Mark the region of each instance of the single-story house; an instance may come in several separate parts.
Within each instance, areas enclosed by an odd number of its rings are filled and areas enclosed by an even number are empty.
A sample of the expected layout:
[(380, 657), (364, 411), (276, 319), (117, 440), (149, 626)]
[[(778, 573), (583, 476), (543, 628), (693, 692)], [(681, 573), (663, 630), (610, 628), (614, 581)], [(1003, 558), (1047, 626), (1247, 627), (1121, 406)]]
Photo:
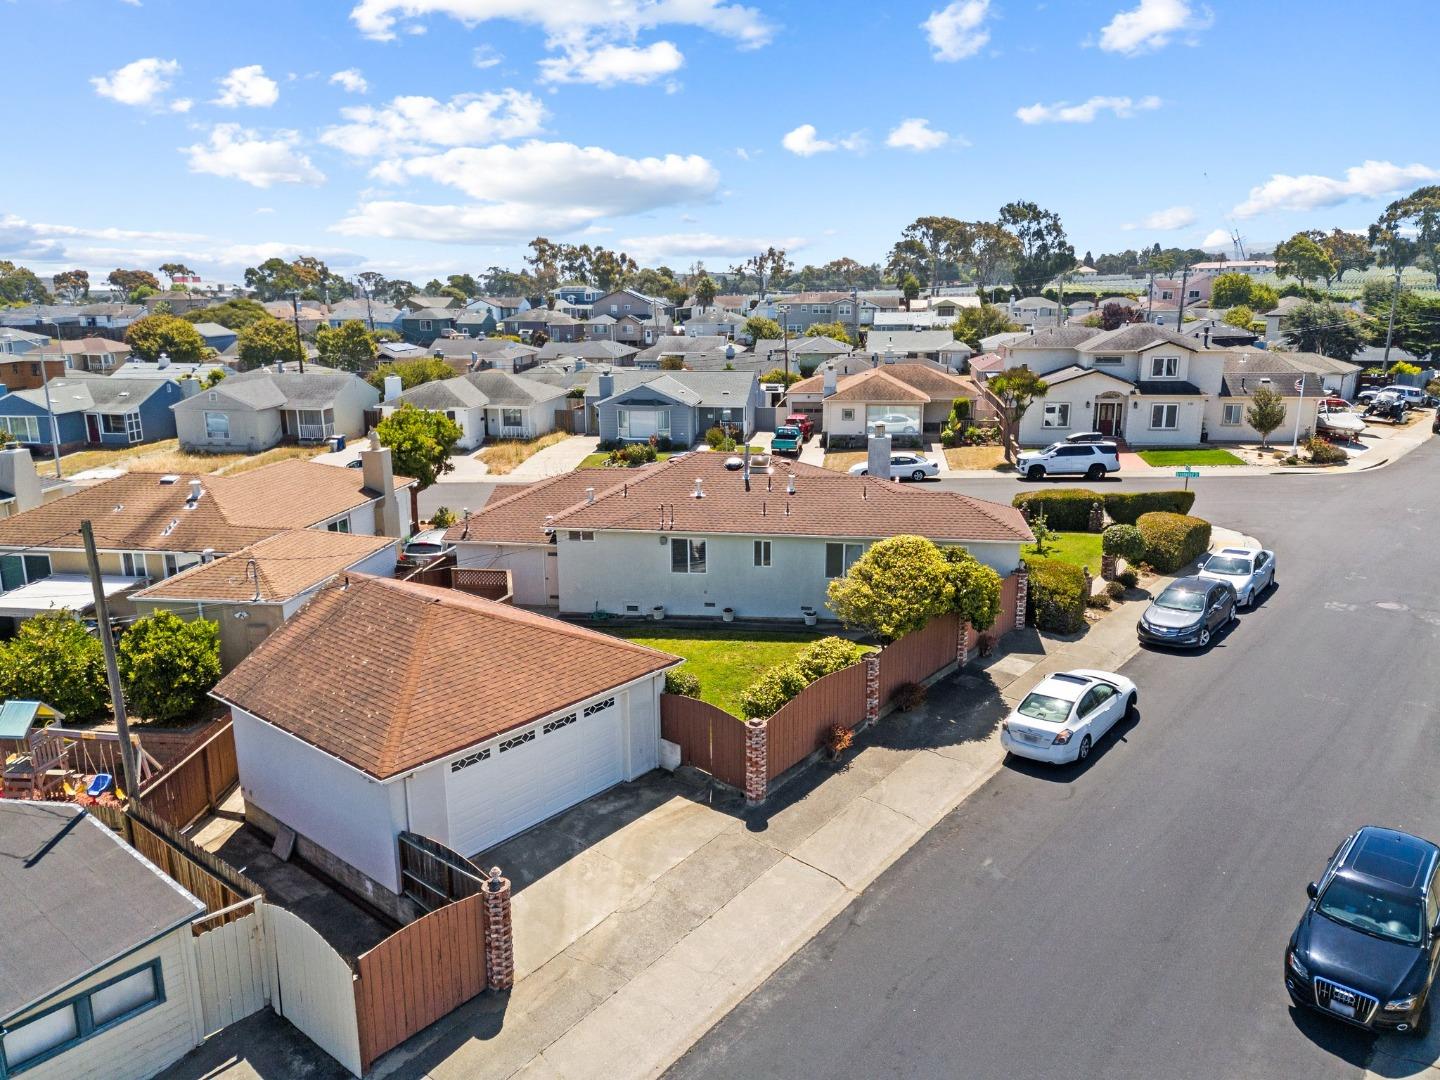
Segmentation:
[(1009, 313), (1012, 320), (1028, 328), (1038, 329), (1057, 326), (1064, 322), (1065, 314), (1063, 307), (1056, 301), (1040, 296), (1031, 296), (1011, 301), (1009, 305)]
[(548, 342), (540, 348), (536, 358), (540, 363), (564, 359), (582, 360), (589, 364), (607, 364), (623, 366), (630, 366), (638, 352), (634, 346), (608, 340), (587, 340), (573, 343), (557, 342)]
[(568, 388), (497, 370), (484, 370), (415, 386), (381, 405), (382, 412), (388, 414), (402, 403), (445, 413), (461, 427), (462, 437), (457, 445), (466, 451), (478, 447), (488, 438), (528, 439), (553, 431), (556, 425), (556, 411), (564, 408)]
[(1358, 378), (1363, 369), (1361, 364), (1335, 359), (1318, 353), (1306, 352), (1295, 352), (1277, 349), (1272, 351), (1273, 356), (1281, 358), (1291, 366), (1318, 375), (1325, 392), (1336, 395), (1352, 402), (1358, 392)]
[(608, 324), (600, 321), (612, 317), (604, 315), (585, 324), (593, 336), (630, 344), (638, 347), (652, 345), (659, 337), (673, 333), (673, 324), (668, 316), (651, 317), (636, 313), (628, 313), (613, 319), (613, 323)]
[(78, 374), (68, 378), (52, 379), (46, 387), (22, 390), (0, 396), (0, 428), (23, 445), (49, 453), (53, 434), (62, 452), (86, 446), (124, 446), (176, 437), (176, 427), (172, 407), (186, 397), (180, 383), (167, 379), (143, 379)]
[(1020, 566), (1020, 547), (1034, 538), (1018, 510), (961, 494), (837, 472), (799, 462), (758, 463), (749, 476), (725, 468), (726, 454), (703, 452), (663, 462), (639, 474), (626, 474), (550, 520), (558, 552), (559, 610), (566, 615), (604, 611), (643, 616), (658, 606), (674, 616), (719, 618), (727, 607), (746, 618), (799, 619), (807, 606), (828, 619), (827, 587), (876, 540), (903, 534), (924, 535), (940, 545), (960, 545), (1005, 577)]
[(399, 331), (399, 320), (403, 311), (398, 307), (373, 299), (367, 302), (364, 298), (343, 300), (331, 305), (327, 314), (326, 323), (333, 328), (337, 328), (349, 321), (359, 321), (365, 324), (367, 328), (393, 330)]
[(355, 437), (364, 433), (364, 411), (378, 405), (380, 394), (374, 387), (354, 374), (313, 367), (303, 373), (262, 369), (231, 375), (213, 387), (185, 399), (174, 406), (175, 427), (182, 449), (215, 452), (255, 453), (287, 442), (316, 443), (337, 435)]
[(80, 371), (102, 374), (111, 373), (124, 364), (131, 357), (133, 351), (129, 345), (123, 342), (101, 337), (87, 337), (60, 341), (44, 348), (46, 353), (58, 352), (64, 355), (67, 366)]
[(886, 431), (901, 444), (938, 436), (958, 397), (971, 401), (973, 417), (980, 393), (974, 381), (920, 361), (879, 366), (842, 377), (828, 365), (821, 373), (792, 386), (786, 398), (788, 409), (812, 415), (829, 446), (862, 445), (877, 423), (885, 423)]
[(527, 310), (532, 306), (527, 298), (519, 296), (484, 296), (471, 300), (466, 306), (468, 311), (490, 317), (496, 323), (520, 311)]
[(464, 338), (436, 339), (430, 347), (430, 354), (445, 361), (459, 373), (493, 369), (509, 372), (520, 372), (535, 365), (538, 348), (502, 338), (468, 339)]
[(527, 340), (540, 333), (544, 334), (547, 340), (564, 342), (584, 340), (586, 323), (562, 312), (541, 308), (532, 308), (517, 312), (500, 321), (498, 329), (501, 333), (518, 336)]
[(212, 348), (218, 353), (223, 352), (238, 341), (238, 332), (232, 329), (217, 323), (207, 321), (194, 323), (194, 328), (200, 335), (208, 347)]
[(713, 308), (694, 314), (683, 325), (686, 336), (699, 337), (717, 335), (729, 339), (743, 335), (746, 318), (736, 313)]
[(587, 411), (593, 407), (597, 424), (589, 429), (598, 431), (601, 441), (645, 441), (653, 437), (669, 439), (675, 445), (685, 447), (699, 440), (710, 427), (730, 426), (749, 434), (755, 430), (755, 411), (764, 401), (755, 372), (645, 371), (627, 369), (600, 373), (585, 390)]
[(303, 606), (320, 588), (349, 572), (393, 577), (398, 555), (399, 538), (315, 529), (285, 530), (226, 556), (194, 566), (130, 595), (130, 601), (139, 615), (167, 609), (186, 619), (208, 619), (219, 626), (222, 670), (230, 671)]
[(952, 322), (959, 316), (960, 312), (968, 308), (979, 308), (981, 304), (980, 298), (977, 294), (966, 296), (949, 296), (932, 298), (929, 305), (929, 310), (944, 317)]
[(649, 361), (657, 363), (667, 358), (678, 358), (682, 360), (692, 354), (718, 351), (727, 352), (732, 356), (745, 351), (743, 346), (736, 346), (722, 335), (709, 335), (699, 336), (664, 334), (659, 337), (654, 344), (639, 352), (635, 358), (637, 366)]
[(103, 1076), (109, 1080), (147, 1080), (202, 1042), (205, 1030), (195, 966), (192, 924), (205, 914), (206, 906), (76, 804), (0, 799), (0, 905), (8, 927), (0, 983), (0, 1076), (48, 1080)]
[(402, 888), (396, 838), (402, 830), (423, 834), (467, 855), (482, 852), (558, 812), (658, 766), (660, 732), (659, 703), (665, 671), (679, 662), (674, 657), (595, 631), (460, 592), (378, 577), (352, 576), (345, 587), (324, 590), (215, 687), (214, 696), (232, 708), (238, 768), (248, 821), (266, 832), (292, 828), (300, 854), (383, 911), (397, 912)]
[(1298, 362), (1289, 354), (1259, 350), (1246, 350), (1225, 354), (1224, 375), (1219, 393), (1211, 397), (1205, 404), (1205, 435), (1209, 442), (1259, 442), (1261, 436), (1248, 422), (1248, 408), (1255, 391), (1263, 386), (1281, 395), (1286, 412), (1284, 422), (1270, 436), (1271, 440), (1288, 442), (1297, 430), (1302, 441), (1314, 432), (1318, 404), (1323, 394), (1322, 377)]
[(949, 329), (955, 321), (954, 316), (946, 315), (926, 309), (918, 309), (911, 311), (877, 312), (871, 325), (871, 334), (880, 331), (914, 331), (940, 329)]
[(868, 334), (863, 351), (883, 362), (892, 357), (920, 357), (933, 360), (953, 370), (961, 370), (974, 350), (964, 343), (955, 339), (952, 331), (947, 328), (935, 330), (897, 331), (875, 329)]
[(422, 294), (416, 293), (406, 297), (402, 300), (400, 306), (404, 309), (412, 312), (426, 309), (443, 310), (459, 309), (464, 307), (461, 301), (453, 296), (432, 294)]
[[(0, 355), (20, 355), (48, 347), (52, 339), (45, 335), (18, 329), (7, 328), (0, 331)], [(5, 317), (0, 313), (0, 320)], [(0, 325), (5, 325), (2, 320)]]
[(805, 375), (813, 374), (823, 363), (851, 353), (851, 346), (828, 337), (818, 336), (814, 337), (792, 337), (787, 340), (775, 339), (757, 339), (750, 350), (754, 355), (766, 358), (765, 369), (785, 368), (787, 355), (790, 370)]

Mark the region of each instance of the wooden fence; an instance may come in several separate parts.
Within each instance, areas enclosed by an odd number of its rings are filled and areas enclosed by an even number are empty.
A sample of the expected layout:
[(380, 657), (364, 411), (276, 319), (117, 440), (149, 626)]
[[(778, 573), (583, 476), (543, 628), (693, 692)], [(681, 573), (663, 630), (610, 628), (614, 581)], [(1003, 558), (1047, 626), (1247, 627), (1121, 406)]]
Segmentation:
[(866, 718), (866, 665), (863, 661), (826, 676), (809, 685), (766, 721), (768, 778), (772, 780), (817, 750), (824, 732), (835, 723), (854, 729)]
[(428, 837), (402, 830), (397, 839), (402, 883), (402, 893), (429, 913), (453, 901), (480, 895), (486, 878), (481, 869), (452, 849)]
[(743, 788), (745, 781), (745, 725), (736, 717), (702, 700), (664, 693), (661, 698), (661, 737), (680, 745), (682, 764), (692, 765), (737, 788)]
[(227, 719), (219, 730), (140, 790), (140, 800), (145, 808), (177, 829), (184, 829), (204, 814), (217, 808), (225, 795), (239, 781), (233, 723)]
[(395, 933), (359, 958), (354, 996), (363, 1074), (380, 1056), (487, 989), (488, 977), (485, 944), (485, 898), (477, 894), (439, 908)]
[(499, 602), (510, 602), (513, 595), (512, 573), (509, 569), (487, 568), (464, 568), (456, 566), (450, 570), (450, 588)]
[(897, 688), (908, 683), (920, 683), (956, 661), (959, 642), (960, 622), (958, 616), (951, 614), (933, 619), (919, 631), (908, 635), (885, 647), (880, 654), (879, 702), (882, 706), (890, 701)]

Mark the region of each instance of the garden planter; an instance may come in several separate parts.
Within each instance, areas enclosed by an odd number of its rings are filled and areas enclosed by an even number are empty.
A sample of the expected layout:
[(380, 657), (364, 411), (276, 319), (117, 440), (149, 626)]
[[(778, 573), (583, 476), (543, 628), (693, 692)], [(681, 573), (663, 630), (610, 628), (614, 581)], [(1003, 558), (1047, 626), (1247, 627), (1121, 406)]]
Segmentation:
[(802, 615), (804, 619), (804, 624), (808, 627), (813, 627), (817, 625), (818, 615), (816, 611), (812, 608), (802, 608)]
[(662, 621), (664, 617), (664, 609), (663, 605), (655, 605), (651, 610), (651, 616), (654, 621)]
[(734, 609), (730, 607), (722, 608), (722, 620), (727, 623), (731, 623), (734, 621), (735, 615)]

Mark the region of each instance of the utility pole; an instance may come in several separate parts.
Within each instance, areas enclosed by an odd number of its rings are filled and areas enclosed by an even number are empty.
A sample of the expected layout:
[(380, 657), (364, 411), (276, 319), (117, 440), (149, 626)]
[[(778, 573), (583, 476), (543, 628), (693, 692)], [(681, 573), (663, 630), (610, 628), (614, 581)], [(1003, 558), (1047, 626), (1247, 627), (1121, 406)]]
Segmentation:
[[(49, 358), (41, 351), (40, 365), (44, 390), (44, 394), (50, 429), (52, 454), (55, 466), (55, 474), (57, 479), (62, 478), (62, 471), (58, 433), (58, 421), (55, 415), (51, 397), (48, 373)], [(57, 336), (57, 341), (61, 346), (63, 359), (63, 344)]]
[(1396, 310), (1400, 291), (1403, 266), (1397, 261), (1394, 284), (1389, 313), (1385, 349), (1382, 363), (1388, 372), (1390, 353), (1392, 345)]
[(119, 738), (123, 780), (127, 797), (138, 804), (139, 798), (138, 770), (128, 728), (128, 721), (113, 637), (91, 522), (87, 519), (81, 522), (81, 530), (93, 595), (97, 627), (103, 648), (114, 717)]
[(304, 350), (301, 337), (298, 309), (299, 291), (292, 291), (291, 295), (297, 356), (300, 374), (304, 374)]
[(370, 333), (374, 334), (374, 324), (370, 290), (365, 284), (363, 280), (357, 276), (356, 283), (361, 289), (366, 301), (367, 321), (368, 328)]
[(1179, 291), (1176, 332), (1178, 333), (1183, 332), (1183, 318), (1188, 280), (1189, 264), (1182, 268), (1182, 276), (1181, 287)]

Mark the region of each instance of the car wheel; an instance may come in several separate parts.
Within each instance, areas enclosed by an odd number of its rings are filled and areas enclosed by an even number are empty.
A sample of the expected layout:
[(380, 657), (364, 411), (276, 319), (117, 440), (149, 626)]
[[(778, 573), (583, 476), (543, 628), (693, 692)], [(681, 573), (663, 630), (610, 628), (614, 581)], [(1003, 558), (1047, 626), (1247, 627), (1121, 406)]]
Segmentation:
[(1124, 719), (1128, 721), (1133, 719), (1136, 711), (1137, 695), (1135, 692), (1131, 692), (1128, 696), (1126, 701), (1124, 713)]
[(1045, 475), (1045, 471), (1042, 465), (1031, 465), (1027, 471), (1026, 476), (1027, 480), (1036, 481), (1043, 479)]
[(1094, 480), (1099, 480), (1104, 478), (1107, 470), (1103, 465), (1098, 464), (1094, 464), (1087, 469), (1086, 475), (1087, 479)]
[(925, 479), (926, 473), (922, 470), (915, 470), (910, 475), (911, 480), (917, 482)]
[(1082, 762), (1086, 760), (1091, 752), (1092, 744), (1091, 737), (1087, 734), (1082, 739), (1077, 750), (1077, 756), (1075, 760), (1078, 762)]
[(1201, 630), (1198, 639), (1198, 647), (1202, 649), (1208, 646), (1211, 640), (1211, 632), (1207, 626)]

